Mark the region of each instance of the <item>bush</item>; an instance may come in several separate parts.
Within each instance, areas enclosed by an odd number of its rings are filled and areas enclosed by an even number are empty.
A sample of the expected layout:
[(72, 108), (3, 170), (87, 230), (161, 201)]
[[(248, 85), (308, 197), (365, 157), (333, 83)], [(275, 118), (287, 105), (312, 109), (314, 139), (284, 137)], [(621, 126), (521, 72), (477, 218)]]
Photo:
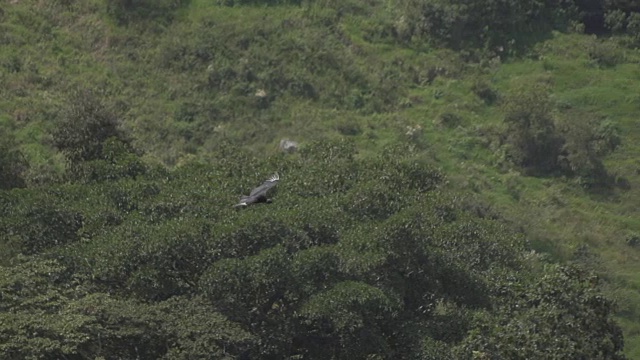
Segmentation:
[(551, 111), (551, 103), (549, 99), (549, 91), (546, 87), (539, 85), (517, 89), (505, 99), (504, 108), (505, 116), (504, 120), (507, 126), (505, 135), (508, 148), (508, 155), (513, 162), (525, 168), (546, 173), (553, 171), (557, 168), (557, 158), (561, 149), (562, 140), (556, 129)]
[(130, 146), (113, 137), (106, 140), (103, 145), (102, 152), (102, 158), (82, 163), (74, 167), (74, 176), (76, 180), (91, 181), (96, 181), (115, 180), (123, 178), (134, 178), (145, 173), (147, 168), (138, 155), (134, 153)]
[(640, 247), (640, 234), (634, 233), (627, 235), (625, 242), (628, 246), (633, 247), (635, 248)]
[[(551, 358), (574, 359), (603, 359), (622, 360), (626, 357), (620, 353), (623, 348), (623, 334), (610, 316), (615, 308), (614, 304), (599, 293), (599, 280), (592, 274), (577, 268), (553, 266), (549, 266), (539, 278), (525, 283), (513, 283), (511, 279), (506, 281), (504, 299), (509, 302), (498, 306), (497, 311), (502, 320), (484, 325), (478, 324), (477, 330), (471, 332), (456, 350), (454, 358), (467, 359), (475, 358), (524, 359), (547, 359)], [(478, 317), (479, 323), (486, 322), (486, 317)]]
[[(142, 172), (143, 167), (139, 162), (130, 144), (130, 140), (119, 127), (120, 123), (114, 111), (92, 90), (77, 90), (69, 98), (65, 107), (61, 112), (57, 125), (53, 133), (53, 144), (66, 156), (71, 177), (75, 180), (101, 180), (126, 176), (134, 176)], [(103, 170), (98, 169), (110, 164), (116, 166)], [(88, 168), (90, 162), (94, 162), (93, 169)], [(101, 165), (95, 161), (102, 161), (107, 163)]]
[(605, 25), (614, 33), (623, 33), (627, 26), (627, 16), (622, 10), (616, 9), (617, 10), (610, 11), (605, 14)]
[(26, 185), (23, 175), (28, 167), (28, 163), (20, 151), (16, 147), (15, 141), (4, 133), (0, 137), (0, 189), (7, 189), (25, 187)]
[(624, 60), (624, 55), (617, 44), (610, 40), (595, 40), (589, 48), (588, 55), (594, 65), (603, 68), (612, 67), (620, 63)]
[(434, 121), (435, 124), (441, 125), (447, 128), (455, 128), (462, 124), (463, 120), (462, 116), (455, 112), (444, 112), (437, 117)]
[(635, 37), (638, 33), (634, 31), (632, 23), (637, 21), (640, 16), (638, 12), (640, 8), (637, 1), (615, 0), (610, 0), (606, 1), (600, 0), (574, 0), (569, 2), (569, 12), (574, 19), (583, 22), (588, 33), (603, 33), (609, 30), (615, 33), (626, 33)]
[(492, 88), (488, 82), (481, 80), (476, 80), (473, 84), (471, 89), (476, 96), (483, 100), (486, 105), (491, 105), (495, 103), (498, 99), (498, 95), (497, 91)]
[(388, 187), (384, 184), (379, 182), (371, 182), (366, 184), (362, 184), (355, 189), (351, 190), (344, 199), (343, 208), (346, 212), (361, 220), (371, 219), (380, 220), (384, 220), (402, 208), (404, 204), (403, 194), (399, 193), (397, 188)]
[(49, 206), (35, 206), (27, 212), (25, 219), (28, 221), (24, 223), (17, 230), (22, 233), (22, 241), (21, 248), (23, 253), (30, 254), (38, 253), (50, 248), (79, 240), (80, 237), (78, 233), (83, 225), (83, 216), (79, 213)]
[(113, 111), (101, 100), (101, 96), (92, 90), (82, 89), (74, 92), (70, 95), (65, 106), (61, 112), (58, 123), (53, 134), (53, 141), (55, 146), (64, 153), (70, 163), (75, 164), (84, 161), (96, 160), (102, 158), (102, 145), (109, 138), (114, 137), (128, 142), (124, 134), (119, 127), (119, 121)]
[(345, 120), (341, 120), (336, 126), (336, 128), (340, 134), (347, 136), (354, 136), (358, 135), (362, 133), (362, 130), (359, 124), (354, 120), (349, 119)]
[(631, 36), (632, 36), (636, 43), (640, 40), (640, 13), (636, 12), (633, 12), (628, 16), (627, 21), (627, 33)]
[(401, 20), (396, 26), (398, 35), (404, 38), (417, 35), (456, 49), (473, 48), (493, 49), (500, 46), (504, 47), (510, 44), (510, 41), (520, 33), (530, 33), (536, 30), (543, 30), (555, 25), (554, 22), (557, 18), (558, 8), (548, 7), (536, 0), (510, 1), (432, 0), (423, 1), (407, 0)]
[(170, 23), (173, 19), (173, 12), (184, 3), (188, 3), (189, 0), (105, 0), (106, 4), (106, 13), (120, 24), (127, 24), (134, 21), (149, 19), (163, 23)]
[(591, 116), (581, 113), (569, 114), (569, 118), (559, 121), (559, 129), (563, 142), (558, 158), (558, 166), (566, 174), (578, 177), (582, 185), (586, 187), (609, 185), (613, 180), (607, 171), (600, 157), (613, 151), (619, 146), (621, 141), (615, 124), (609, 120), (601, 121)]
[(255, 5), (257, 6), (264, 5), (270, 6), (275, 5), (282, 5), (289, 4), (300, 5), (302, 2), (302, 0), (216, 0), (217, 5), (230, 6)]
[(517, 90), (505, 99), (504, 108), (507, 128), (504, 137), (507, 157), (514, 163), (535, 174), (561, 174), (577, 177), (580, 183), (586, 187), (609, 185), (612, 179), (606, 170), (600, 158), (616, 149), (621, 142), (616, 125), (610, 120), (603, 121), (595, 118), (592, 115), (571, 109), (566, 110), (558, 120), (552, 116), (548, 90), (540, 85), (530, 88)]

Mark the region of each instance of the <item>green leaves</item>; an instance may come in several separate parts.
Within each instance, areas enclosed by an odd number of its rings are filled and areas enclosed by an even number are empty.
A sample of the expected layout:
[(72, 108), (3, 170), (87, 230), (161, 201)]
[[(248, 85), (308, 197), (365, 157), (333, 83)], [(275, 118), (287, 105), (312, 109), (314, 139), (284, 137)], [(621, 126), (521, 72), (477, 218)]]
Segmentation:
[(523, 167), (545, 172), (549, 172), (556, 168), (562, 140), (555, 128), (554, 118), (551, 113), (552, 109), (547, 88), (541, 85), (519, 89), (506, 98), (504, 105), (506, 132), (506, 142), (509, 146), (508, 153), (513, 162)]
[(512, 287), (514, 291), (510, 297), (501, 299), (497, 322), (484, 317), (483, 332), (477, 332), (465, 340), (461, 348), (467, 357), (473, 353), (479, 353), (502, 358), (524, 359), (539, 358), (582, 358), (605, 359), (624, 359), (620, 352), (623, 346), (620, 329), (614, 324), (610, 317), (613, 310), (612, 303), (600, 294), (598, 288), (598, 278), (573, 268), (549, 266), (541, 278), (525, 282)]
[(361, 185), (351, 191), (343, 198), (343, 209), (356, 218), (362, 220), (371, 219), (384, 220), (398, 211), (403, 207), (404, 194), (400, 194), (393, 188), (389, 188), (378, 182), (370, 182)]
[(401, 308), (398, 299), (391, 298), (378, 288), (362, 283), (351, 281), (345, 281), (337, 284), (333, 287), (310, 298), (301, 309), (301, 314), (311, 320), (327, 319), (339, 331), (345, 330), (352, 331), (366, 326), (369, 322), (385, 318)]
[(69, 270), (54, 260), (21, 259), (21, 263), (12, 268), (0, 267), (0, 295), (2, 300), (0, 316), (0, 348), (6, 358), (55, 358), (106, 357), (133, 358), (140, 356), (151, 358), (190, 358), (194, 356), (234, 357), (247, 350), (255, 340), (251, 335), (218, 313), (202, 298), (174, 297), (167, 302), (146, 303), (123, 299), (87, 289), (79, 278), (69, 278)]
[(333, 287), (310, 298), (301, 309), (300, 314), (303, 318), (303, 322), (314, 330), (309, 331), (307, 336), (314, 334), (322, 339), (321, 341), (332, 345), (324, 350), (324, 354), (331, 353), (341, 356), (361, 356), (365, 354), (372, 356), (383, 356), (392, 354), (389, 343), (389, 339), (383, 335), (391, 320), (401, 308), (400, 299), (391, 297), (379, 288), (355, 281), (344, 281), (337, 284)]
[(612, 181), (600, 157), (616, 149), (621, 144), (615, 125), (611, 121), (595, 119), (592, 114), (576, 109), (566, 109), (558, 115), (553, 114), (554, 107), (549, 98), (549, 93), (545, 86), (537, 85), (536, 86), (519, 89), (507, 97), (503, 105), (506, 129), (503, 135), (507, 154), (512, 162), (531, 174), (562, 174), (577, 177), (583, 186), (609, 186)]
[(124, 135), (118, 127), (118, 120), (115, 113), (107, 106), (96, 92), (91, 90), (77, 90), (69, 97), (67, 105), (61, 110), (61, 120), (53, 135), (54, 145), (66, 155), (71, 164), (77, 164), (78, 162), (98, 159), (102, 158), (102, 144), (109, 138), (113, 137), (124, 139)]
[(251, 311), (269, 312), (275, 301), (284, 296), (289, 280), (288, 264), (290, 260), (284, 248), (280, 246), (276, 246), (270, 249), (265, 250), (256, 255), (242, 259), (227, 259), (219, 261), (211, 266), (200, 282), (207, 295), (213, 299), (222, 308), (228, 311), (232, 309), (235, 316), (242, 316)]
[(560, 14), (552, 14), (552, 10), (544, 1), (534, 0), (528, 0), (516, 2), (507, 0), (492, 0), (480, 1), (458, 0), (424, 0), (422, 1), (405, 1), (405, 14), (411, 31), (405, 30), (404, 33), (412, 33), (416, 35), (428, 37), (430, 41), (457, 49), (490, 48), (505, 47), (513, 44), (514, 40), (526, 32), (545, 30), (557, 25), (552, 20), (561, 19), (563, 14), (559, 5), (553, 9)]
[[(222, 159), (214, 165), (188, 164), (170, 171), (154, 170), (102, 180), (3, 192), (0, 205), (3, 246), (7, 249), (0, 272), (0, 346), (11, 358), (114, 357), (177, 358), (224, 357), (277, 358), (297, 357), (320, 358), (435, 358), (491, 356), (516, 359), (521, 346), (530, 357), (549, 355), (545, 349), (597, 358), (599, 352), (617, 357), (621, 348), (620, 332), (610, 317), (611, 305), (583, 275), (568, 271), (537, 270), (527, 265), (524, 241), (496, 216), (486, 216), (461, 195), (439, 188), (445, 177), (407, 147), (388, 149), (377, 157), (359, 159), (351, 142), (315, 143), (290, 156), (259, 160), (223, 144), (217, 150)], [(282, 175), (274, 202), (239, 210), (230, 205), (256, 181), (256, 176), (276, 170)], [(123, 151), (117, 141), (106, 140), (102, 145), (103, 159), (84, 162), (108, 161), (116, 170), (121, 158), (140, 161), (134, 153)], [(582, 337), (578, 340), (571, 338), (576, 329)]]
[(0, 350), (9, 358), (38, 358), (48, 356), (61, 356), (74, 353), (78, 346), (88, 339), (87, 335), (82, 333), (82, 328), (92, 321), (89, 317), (70, 311), (66, 307), (70, 298), (74, 296), (74, 289), (66, 284), (79, 285), (74, 281), (70, 282), (66, 279), (65, 268), (56, 262), (49, 260), (30, 260), (21, 257), (20, 263), (11, 268), (0, 267), (0, 293), (2, 311), (0, 313)]
[(25, 159), (21, 153), (17, 148), (14, 139), (6, 135), (6, 129), (0, 129), (3, 133), (0, 137), (0, 189), (8, 189), (25, 186), (25, 180), (23, 176), (24, 171), (27, 169), (28, 165)]
[(173, 18), (173, 13), (180, 5), (182, 1), (158, 0), (154, 1), (146, 0), (104, 0), (107, 14), (119, 23), (123, 25), (151, 19), (161, 23), (170, 23)]

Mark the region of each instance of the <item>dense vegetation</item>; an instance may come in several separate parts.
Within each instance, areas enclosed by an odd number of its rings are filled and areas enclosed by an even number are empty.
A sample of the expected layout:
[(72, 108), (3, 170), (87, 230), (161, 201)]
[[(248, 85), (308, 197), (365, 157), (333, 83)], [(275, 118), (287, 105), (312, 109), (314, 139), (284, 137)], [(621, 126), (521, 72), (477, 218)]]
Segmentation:
[[(160, 0), (24, 1), (0, 0), (0, 128), (0, 349), (7, 358), (203, 358), (602, 359), (631, 358), (640, 354), (640, 281), (635, 274), (640, 244), (637, 129), (639, 8), (633, 1), (451, 0), (353, 1), (188, 1)], [(282, 179), (273, 203), (238, 211), (231, 206), (239, 196), (277, 170)], [(301, 141), (300, 151), (288, 154), (274, 150), (283, 136)]]
[[(189, 164), (171, 172), (134, 163), (125, 145), (114, 137), (104, 140), (101, 151), (73, 167), (68, 183), (4, 192), (2, 202), (3, 261), (10, 264), (2, 273), (2, 352), (11, 358), (83, 358), (96, 356), (126, 358), (178, 358), (239, 356), (246, 358), (335, 358), (376, 356), (382, 358), (547, 358), (554, 355), (577, 358), (621, 358), (622, 334), (611, 318), (612, 304), (598, 291), (598, 280), (584, 271), (569, 267), (543, 265), (536, 254), (527, 252), (523, 237), (507, 228), (484, 204), (442, 189), (443, 175), (406, 148), (391, 148), (371, 160), (355, 160), (353, 144), (325, 142), (305, 147), (299, 154), (256, 159), (224, 144), (218, 151), (220, 161), (210, 165)], [(247, 181), (275, 168), (284, 180), (274, 205), (232, 211), (234, 196), (252, 184)], [(75, 160), (77, 151), (68, 151), (69, 160)]]

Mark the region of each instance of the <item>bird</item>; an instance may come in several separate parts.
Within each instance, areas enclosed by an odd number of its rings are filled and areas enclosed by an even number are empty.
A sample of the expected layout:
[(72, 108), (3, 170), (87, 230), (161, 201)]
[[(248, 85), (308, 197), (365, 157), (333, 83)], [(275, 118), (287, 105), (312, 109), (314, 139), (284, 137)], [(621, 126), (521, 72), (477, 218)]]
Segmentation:
[(275, 187), (280, 179), (278, 174), (276, 173), (270, 177), (259, 186), (253, 189), (248, 196), (241, 196), (239, 202), (233, 206), (236, 207), (245, 207), (254, 204), (263, 202), (266, 203), (270, 203), (273, 201), (267, 197), (269, 190)]

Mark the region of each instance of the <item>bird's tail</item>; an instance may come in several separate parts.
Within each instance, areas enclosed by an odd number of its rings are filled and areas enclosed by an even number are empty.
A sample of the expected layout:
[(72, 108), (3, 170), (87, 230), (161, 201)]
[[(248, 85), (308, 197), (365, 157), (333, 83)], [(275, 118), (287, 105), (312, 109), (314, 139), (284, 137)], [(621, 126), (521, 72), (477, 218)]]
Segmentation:
[(246, 201), (249, 197), (249, 196), (242, 195), (239, 201), (239, 203), (235, 204), (234, 207), (243, 207), (248, 205)]

